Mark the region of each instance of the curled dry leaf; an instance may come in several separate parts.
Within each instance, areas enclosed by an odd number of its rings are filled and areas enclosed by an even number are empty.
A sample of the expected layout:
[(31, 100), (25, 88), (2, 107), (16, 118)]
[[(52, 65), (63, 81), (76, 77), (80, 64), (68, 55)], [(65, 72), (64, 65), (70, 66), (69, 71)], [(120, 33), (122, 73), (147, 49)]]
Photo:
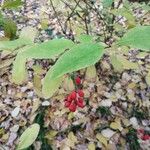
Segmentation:
[(40, 104), (40, 100), (38, 98), (33, 100), (33, 105), (31, 114), (34, 114), (37, 109), (39, 108)]
[(75, 87), (74, 84), (71, 78), (67, 76), (68, 77), (65, 77), (63, 84), (63, 86), (64, 90), (69, 91), (67, 92), (72, 91), (76, 88)]

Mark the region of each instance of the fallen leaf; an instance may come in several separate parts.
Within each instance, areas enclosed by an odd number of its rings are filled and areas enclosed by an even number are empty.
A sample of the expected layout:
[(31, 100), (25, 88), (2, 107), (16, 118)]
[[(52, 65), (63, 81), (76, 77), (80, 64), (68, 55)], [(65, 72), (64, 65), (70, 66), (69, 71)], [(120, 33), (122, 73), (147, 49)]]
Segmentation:
[(85, 78), (85, 80), (90, 81), (95, 81), (97, 76), (96, 69), (94, 65), (89, 67), (88, 67), (86, 71)]
[(102, 135), (98, 133), (96, 136), (96, 137), (99, 141), (100, 142), (103, 144), (105, 145), (103, 146), (107, 146), (108, 142), (107, 144), (107, 138), (106, 138)]
[(114, 131), (108, 128), (103, 130), (102, 129), (101, 133), (104, 137), (108, 138), (108, 139), (112, 137), (115, 133)]
[(121, 131), (123, 129), (120, 122), (112, 122), (110, 125), (111, 128), (115, 130), (120, 130)]
[(88, 150), (95, 150), (96, 148), (94, 143), (90, 143), (88, 146)]
[(76, 143), (78, 143), (77, 137), (75, 136), (73, 132), (70, 132), (68, 135), (68, 137), (65, 144), (71, 148), (74, 148)]
[(35, 114), (33, 113), (39, 108), (40, 104), (40, 100), (38, 99), (34, 99), (33, 102), (32, 110), (31, 114)]
[(11, 58), (1, 61), (0, 62), (0, 69), (5, 68), (3, 67), (7, 67), (11, 65), (14, 59), (15, 58)]
[(52, 130), (48, 132), (47, 131), (45, 138), (46, 138), (51, 141), (52, 140), (53, 140), (56, 135), (57, 135), (58, 131)]
[(147, 74), (145, 79), (146, 79), (147, 84), (150, 86), (150, 69), (148, 73), (149, 74)]
[(33, 82), (34, 89), (36, 93), (39, 97), (42, 97), (42, 88), (41, 77), (39, 75), (35, 74), (34, 73)]

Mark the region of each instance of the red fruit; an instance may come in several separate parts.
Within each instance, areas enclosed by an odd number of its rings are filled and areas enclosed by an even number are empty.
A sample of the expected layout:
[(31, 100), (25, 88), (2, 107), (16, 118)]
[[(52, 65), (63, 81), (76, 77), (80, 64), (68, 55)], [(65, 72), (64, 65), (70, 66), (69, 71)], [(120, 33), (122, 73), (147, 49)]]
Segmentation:
[(77, 104), (73, 103), (69, 106), (69, 110), (72, 112), (75, 112), (76, 110), (76, 105)]
[(139, 129), (138, 131), (139, 135), (140, 133), (143, 134), (144, 134), (144, 129)]
[(70, 96), (69, 94), (66, 100), (69, 102), (72, 102), (71, 94)]
[(77, 102), (78, 107), (79, 107), (83, 108), (84, 106), (83, 99), (81, 98), (79, 98)]
[(71, 100), (75, 100), (76, 98), (77, 94), (74, 90), (70, 95)]
[(65, 107), (69, 107), (71, 104), (71, 102), (67, 101), (65, 103)]
[(144, 140), (149, 140), (150, 138), (150, 136), (148, 135), (144, 135), (144, 137), (143, 135), (141, 139)]
[(82, 90), (78, 90), (77, 92), (80, 97), (84, 97), (84, 94)]
[(81, 80), (78, 76), (77, 78), (76, 76), (75, 81), (77, 85), (81, 84)]

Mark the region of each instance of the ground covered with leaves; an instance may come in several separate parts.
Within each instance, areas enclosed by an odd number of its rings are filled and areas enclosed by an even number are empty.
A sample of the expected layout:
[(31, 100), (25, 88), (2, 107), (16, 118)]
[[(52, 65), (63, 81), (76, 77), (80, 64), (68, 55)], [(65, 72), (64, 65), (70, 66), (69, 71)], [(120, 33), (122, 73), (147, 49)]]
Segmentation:
[[(118, 56), (122, 61), (121, 67), (119, 62), (115, 61), (106, 53), (101, 60), (94, 66), (89, 67), (70, 74), (66, 75), (62, 85), (52, 98), (46, 99), (42, 98), (41, 87), (41, 81), (50, 67), (54, 64), (54, 60), (29, 60), (27, 63), (29, 78), (27, 82), (22, 85), (16, 85), (11, 82), (11, 73), (12, 63), (15, 58), (15, 54), (4, 52), (0, 52), (0, 149), (9, 150), (14, 150), (19, 141), (19, 137), (27, 127), (34, 123), (40, 124), (40, 132), (35, 142), (26, 150), (48, 150), (52, 149), (69, 150), (127, 150), (146, 150), (150, 149), (150, 90), (150, 79), (146, 72), (150, 67), (150, 54), (147, 52), (140, 53), (138, 49), (122, 49), (117, 52), (124, 51), (123, 56)], [(23, 27), (31, 26), (37, 29), (39, 33), (36, 37), (35, 42), (42, 42), (50, 39), (63, 37), (72, 38), (79, 32), (91, 32), (87, 28), (83, 29), (81, 21), (70, 17), (68, 23), (60, 12), (61, 9), (58, 4), (59, 13), (56, 15), (50, 2), (46, 0), (28, 0), (18, 9), (14, 10), (4, 9), (2, 12), (3, 15), (11, 18), (17, 23), (17, 36)], [(104, 22), (100, 22), (96, 16), (99, 16), (93, 12), (92, 25), (88, 28), (92, 28), (92, 34), (101, 33), (101, 28)], [(77, 108), (73, 106), (70, 109), (69, 104), (65, 102), (69, 102), (68, 94), (78, 90), (83, 90), (77, 95), (81, 98), (78, 102)], [(125, 18), (120, 17), (118, 21), (121, 24), (117, 26), (117, 30), (134, 25), (132, 17), (126, 26)], [(134, 15), (137, 20), (145, 13), (139, 9), (134, 9)], [(149, 25), (149, 13), (146, 12), (143, 18), (143, 24)], [(4, 33), (3, 28), (1, 31), (1, 40), (4, 40)], [(67, 25), (71, 27), (63, 33), (62, 28), (64, 29)], [(106, 39), (108, 46), (114, 39)], [(76, 28), (75, 25), (81, 25), (81, 28)], [(70, 22), (70, 18), (75, 22)], [(30, 33), (26, 33), (28, 34), (30, 38)], [(84, 99), (82, 102), (82, 96)]]

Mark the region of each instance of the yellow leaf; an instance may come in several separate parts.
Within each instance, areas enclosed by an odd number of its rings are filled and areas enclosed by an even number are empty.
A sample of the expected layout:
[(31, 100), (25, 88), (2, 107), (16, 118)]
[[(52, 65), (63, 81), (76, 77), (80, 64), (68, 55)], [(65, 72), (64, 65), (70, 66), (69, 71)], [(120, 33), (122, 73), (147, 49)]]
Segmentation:
[(58, 132), (54, 130), (52, 130), (48, 132), (45, 137), (46, 138), (51, 141), (52, 140), (53, 140), (55, 136), (56, 136)]
[(108, 144), (107, 141), (107, 138), (106, 138), (102, 135), (98, 133), (96, 136), (97, 139), (103, 144), (104, 144), (105, 148)]
[(31, 114), (34, 114), (37, 109), (39, 108), (40, 104), (40, 100), (39, 99), (35, 99), (34, 98), (33, 103)]
[(117, 130), (117, 129), (121, 131), (123, 129), (120, 123), (121, 122), (112, 122), (110, 125), (111, 128), (115, 130)]
[(76, 137), (73, 132), (70, 132), (68, 135), (68, 139), (69, 139), (75, 143), (77, 143), (78, 142)]
[(45, 73), (46, 71), (42, 68), (43, 67), (39, 65), (35, 65), (32, 67), (34, 71), (34, 74), (41, 75)]
[(42, 19), (41, 21), (41, 25), (42, 29), (47, 29), (48, 27), (48, 20), (46, 19)]
[(85, 79), (89, 81), (93, 81), (94, 80), (95, 81), (97, 76), (96, 71), (96, 69), (94, 65), (89, 67), (88, 67), (86, 71)]
[(69, 147), (74, 148), (76, 143), (78, 143), (77, 139), (73, 132), (71, 132), (68, 134), (68, 138), (66, 140), (65, 145)]
[(150, 69), (148, 73), (146, 76), (146, 81), (149, 86), (150, 86)]
[(42, 88), (41, 77), (39, 75), (35, 74), (34, 73), (33, 82), (34, 89), (36, 93), (39, 97), (42, 97)]
[(74, 113), (72, 112), (70, 112), (68, 116), (68, 120), (72, 120), (70, 119), (74, 118)]
[(90, 143), (88, 146), (88, 150), (95, 150), (95, 144), (94, 143)]
[(134, 89), (136, 87), (136, 83), (133, 82), (129, 84), (128, 87), (130, 89)]

